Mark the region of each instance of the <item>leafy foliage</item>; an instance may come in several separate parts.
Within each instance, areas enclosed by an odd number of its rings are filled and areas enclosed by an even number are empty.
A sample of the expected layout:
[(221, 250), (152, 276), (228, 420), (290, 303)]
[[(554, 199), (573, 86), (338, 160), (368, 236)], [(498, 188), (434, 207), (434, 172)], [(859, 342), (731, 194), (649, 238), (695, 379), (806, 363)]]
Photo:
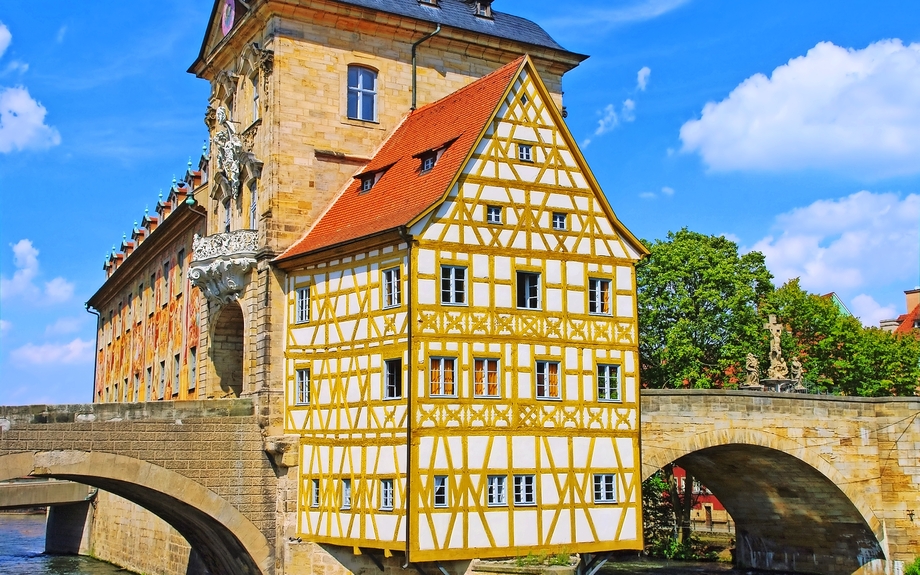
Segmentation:
[(904, 573), (904, 575), (920, 575), (920, 556), (915, 558), (912, 564), (906, 566)]
[(691, 386), (701, 388), (720, 387), (734, 382), (752, 342), (757, 340), (762, 323), (757, 310), (757, 303), (773, 290), (770, 273), (766, 269), (763, 256), (758, 251), (739, 256), (737, 245), (724, 237), (708, 236), (683, 229), (676, 233), (669, 233), (666, 241), (645, 242), (649, 247), (651, 254), (637, 265), (638, 302), (640, 325), (640, 356), (644, 381), (649, 387), (658, 388)]
[[(713, 551), (706, 549), (705, 545), (689, 531), (689, 510), (693, 505), (674, 505), (673, 474), (669, 468), (668, 472), (660, 470), (643, 482), (642, 487), (645, 551), (649, 556), (677, 560), (713, 560), (717, 557)], [(682, 518), (683, 510), (677, 507), (687, 508), (687, 518)], [(686, 524), (687, 529), (678, 528)], [(691, 483), (693, 478), (687, 478)]]

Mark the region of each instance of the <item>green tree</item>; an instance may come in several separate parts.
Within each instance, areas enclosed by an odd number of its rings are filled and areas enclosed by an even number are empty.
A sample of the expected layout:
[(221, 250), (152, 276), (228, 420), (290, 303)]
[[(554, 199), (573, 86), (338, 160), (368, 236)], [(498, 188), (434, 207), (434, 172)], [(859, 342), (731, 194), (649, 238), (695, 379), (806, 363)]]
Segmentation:
[(762, 341), (762, 322), (757, 310), (757, 303), (773, 290), (771, 275), (765, 267), (763, 254), (756, 252), (740, 255), (736, 244), (721, 236), (708, 236), (683, 229), (675, 233), (671, 232), (665, 241), (646, 242), (651, 254), (637, 265), (640, 359), (644, 384), (651, 388), (683, 387), (711, 388), (736, 383), (742, 372), (746, 355)]

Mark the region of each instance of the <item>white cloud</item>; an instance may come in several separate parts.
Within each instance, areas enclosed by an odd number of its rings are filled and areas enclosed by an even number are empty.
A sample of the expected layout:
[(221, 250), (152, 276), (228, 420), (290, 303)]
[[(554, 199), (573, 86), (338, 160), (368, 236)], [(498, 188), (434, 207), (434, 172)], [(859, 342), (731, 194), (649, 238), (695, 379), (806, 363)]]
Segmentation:
[(12, 39), (12, 35), (7, 26), (0, 22), (0, 56), (1, 58), (10, 44)]
[(619, 119), (613, 104), (609, 104), (604, 108), (602, 118), (598, 121), (598, 125), (594, 133), (597, 136), (602, 135), (612, 130), (619, 125)]
[(637, 78), (637, 89), (640, 91), (645, 91), (647, 86), (648, 81), (651, 71), (649, 67), (645, 66), (638, 71)]
[(656, 18), (687, 4), (690, 0), (639, 0), (625, 6), (612, 8), (590, 10), (588, 9), (573, 11), (572, 15), (548, 20), (547, 23), (553, 27), (582, 27), (590, 24), (594, 30), (607, 28), (628, 23), (644, 21)]
[(63, 364), (69, 365), (88, 362), (92, 360), (92, 342), (77, 338), (68, 343), (56, 344), (51, 343), (40, 345), (29, 343), (11, 351), (10, 356), (14, 362), (20, 365), (45, 366), (53, 366)]
[(60, 303), (68, 300), (73, 296), (74, 285), (61, 277), (57, 277), (44, 284), (44, 289), (40, 289), (35, 282), (40, 270), (38, 258), (39, 252), (28, 239), (23, 239), (11, 246), (14, 256), (14, 265), (16, 270), (10, 278), (0, 276), (0, 299), (6, 300), (10, 298), (20, 297), (39, 304)]
[(876, 302), (876, 300), (870, 296), (865, 294), (860, 294), (851, 300), (849, 308), (852, 313), (861, 320), (865, 326), (876, 326), (883, 320), (897, 317), (899, 314), (894, 305), (883, 306)]
[(661, 190), (661, 193), (667, 196), (673, 196), (675, 192), (676, 191), (672, 188), (668, 186), (664, 186)]
[(46, 327), (45, 331), (45, 335), (63, 335), (78, 332), (82, 327), (86, 320), (81, 317), (64, 317), (59, 319), (53, 324)]
[(631, 122), (635, 120), (635, 102), (631, 99), (626, 99), (623, 103), (621, 114), (623, 121), (627, 122)]
[(28, 64), (18, 60), (14, 60), (7, 65), (0, 76), (5, 76), (9, 74), (17, 72), (21, 74), (27, 72), (29, 68)]
[(55, 39), (57, 43), (61, 44), (64, 40), (67, 30), (68, 29), (66, 25), (64, 25), (59, 28)]
[(639, 194), (639, 197), (645, 199), (653, 199), (657, 197), (657, 195), (653, 192), (643, 192)]
[(799, 276), (803, 289), (819, 293), (863, 290), (874, 285), (887, 285), (894, 282), (912, 282), (920, 273), (920, 227), (916, 224), (920, 218), (920, 194), (910, 194), (903, 198), (893, 193), (874, 193), (862, 191), (843, 198), (819, 201), (777, 216), (773, 226), (778, 232), (759, 240), (751, 249), (763, 252), (768, 266), (778, 285)]
[(703, 107), (701, 119), (688, 121), (681, 128), (682, 151), (699, 153), (712, 170), (760, 170), (773, 171), (811, 169), (832, 170), (863, 177), (879, 177), (920, 172), (920, 58), (920, 42), (904, 46), (899, 39), (876, 42), (861, 50), (846, 49), (827, 42), (820, 43), (806, 53), (776, 68), (770, 77), (758, 73), (742, 82), (721, 103), (709, 102)]
[(12, 329), (12, 323), (6, 320), (4, 320), (0, 319), (0, 334), (5, 334)]
[[(675, 191), (674, 189), (668, 186), (661, 187), (660, 193), (664, 196), (670, 197), (674, 195)], [(654, 192), (644, 192), (639, 194), (639, 197), (645, 199), (654, 199), (658, 197), (658, 194)]]
[(6, 153), (13, 150), (34, 149), (45, 149), (59, 144), (61, 139), (57, 130), (44, 123), (47, 110), (30, 96), (27, 89), (23, 87), (3, 88), (0, 92), (0, 153)]

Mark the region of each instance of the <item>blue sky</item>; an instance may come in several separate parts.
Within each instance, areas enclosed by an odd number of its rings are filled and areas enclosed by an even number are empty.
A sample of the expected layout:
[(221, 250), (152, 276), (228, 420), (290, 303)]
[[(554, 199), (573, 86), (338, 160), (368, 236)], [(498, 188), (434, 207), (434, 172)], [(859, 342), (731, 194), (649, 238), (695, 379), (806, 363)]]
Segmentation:
[[(640, 238), (655, 239), (681, 228), (731, 237), (745, 250), (763, 250), (777, 284), (796, 276), (810, 292), (835, 292), (868, 325), (904, 312), (904, 291), (920, 285), (920, 4), (899, 1), (717, 2), (710, 0), (495, 0), (494, 9), (527, 17), (541, 24), (566, 48), (592, 56), (564, 79), (568, 123), (620, 219)], [(32, 0), (0, 6), (0, 404), (91, 401), (95, 320), (82, 305), (103, 282), (102, 258), (156, 202), (158, 193), (184, 172), (188, 158), (198, 159), (206, 134), (203, 118), (210, 87), (185, 72), (197, 54), (211, 6), (208, 0), (85, 3)]]

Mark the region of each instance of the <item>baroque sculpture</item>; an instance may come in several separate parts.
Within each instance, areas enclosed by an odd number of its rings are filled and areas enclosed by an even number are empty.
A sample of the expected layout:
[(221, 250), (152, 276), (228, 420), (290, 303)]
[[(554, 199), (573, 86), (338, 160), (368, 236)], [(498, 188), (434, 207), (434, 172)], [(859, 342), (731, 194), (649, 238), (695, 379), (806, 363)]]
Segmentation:
[(242, 149), (242, 142), (237, 134), (232, 122), (229, 118), (227, 110), (223, 105), (217, 108), (216, 117), (218, 125), (223, 128), (215, 133), (213, 149), (217, 150), (217, 168), (224, 176), (229, 184), (231, 197), (235, 200), (240, 196), (240, 157)]
[(747, 372), (746, 385), (751, 386), (758, 386), (760, 381), (759, 363), (756, 357), (753, 353), (748, 353), (746, 359), (746, 370)]
[(770, 331), (770, 364), (767, 375), (768, 379), (785, 379), (788, 374), (788, 368), (785, 361), (782, 357), (780, 342), (783, 326), (776, 322), (776, 315), (770, 314), (768, 322), (763, 326)]

